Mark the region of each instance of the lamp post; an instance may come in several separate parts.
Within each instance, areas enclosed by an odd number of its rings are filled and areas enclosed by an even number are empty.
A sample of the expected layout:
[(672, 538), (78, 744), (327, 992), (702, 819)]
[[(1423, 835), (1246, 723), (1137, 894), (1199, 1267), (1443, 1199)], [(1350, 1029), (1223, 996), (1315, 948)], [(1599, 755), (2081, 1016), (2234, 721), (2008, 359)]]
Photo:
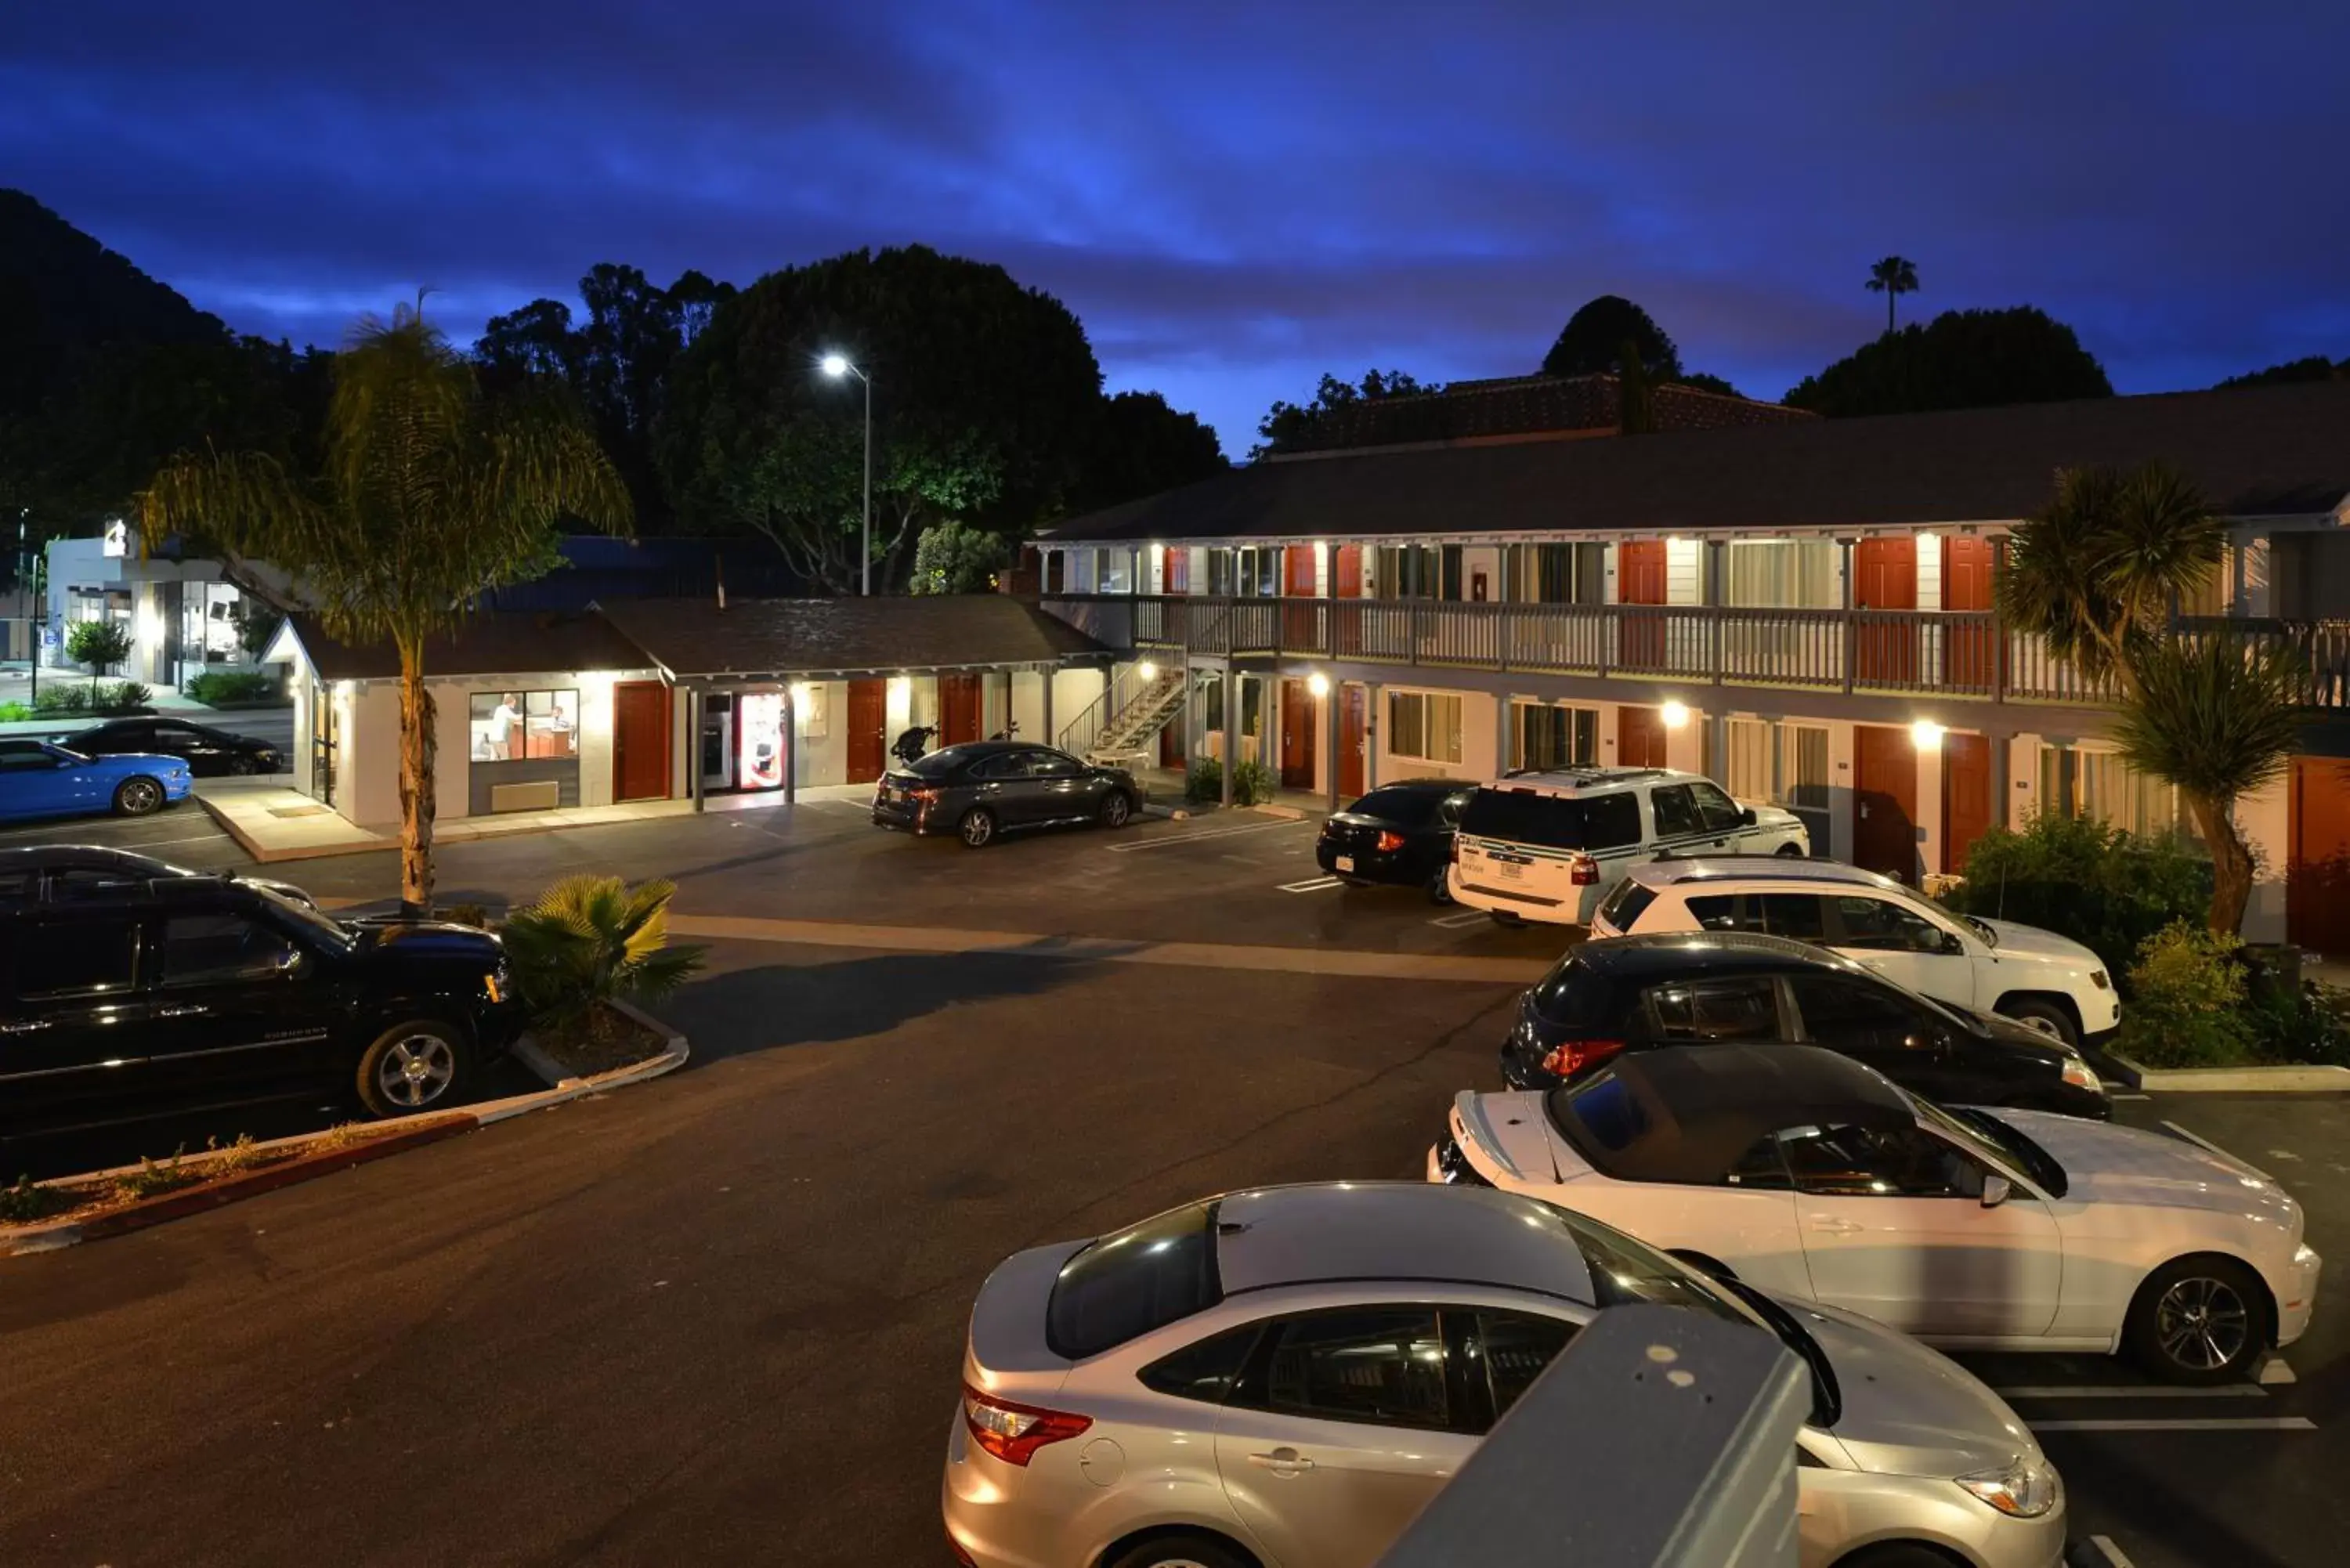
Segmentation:
[(858, 367), (839, 353), (829, 353), (821, 359), (821, 369), (836, 380), (846, 375), (854, 375), (864, 385), (864, 424), (863, 526), (860, 562), (860, 596), (870, 596), (871, 472), (872, 453), (871, 387), (869, 377)]

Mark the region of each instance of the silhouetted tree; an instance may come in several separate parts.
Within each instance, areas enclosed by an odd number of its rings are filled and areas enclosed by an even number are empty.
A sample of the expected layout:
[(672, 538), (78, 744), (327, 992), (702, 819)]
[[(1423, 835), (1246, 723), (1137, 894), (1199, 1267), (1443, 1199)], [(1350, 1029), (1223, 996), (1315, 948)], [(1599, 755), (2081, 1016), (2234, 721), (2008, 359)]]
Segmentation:
[(1127, 391), (1103, 400), (1094, 422), (1080, 475), (1068, 501), (1071, 513), (1087, 512), (1183, 485), (1228, 471), (1214, 429), (1202, 424), (1195, 415), (1172, 409), (1158, 392)]
[(1946, 312), (1923, 327), (1916, 324), (1881, 337), (1791, 389), (1784, 402), (1834, 417), (1868, 415), (2112, 396), (2112, 387), (2100, 365), (2082, 346), (2073, 330), (2033, 307)]
[(1421, 384), (1407, 371), (1371, 369), (1367, 370), (1359, 383), (1347, 382), (1326, 373), (1322, 376), (1314, 400), (1302, 406), (1277, 400), (1259, 424), (1259, 434), (1266, 439), (1252, 450), (1251, 458), (1315, 448), (1320, 445), (1331, 414), (1360, 402), (1442, 391), (1440, 383)]
[(2269, 385), (2350, 380), (2350, 358), (2334, 363), (2321, 356), (2313, 356), (2223, 379), (2213, 389), (2223, 389)]
[(1675, 343), (1642, 307), (1624, 297), (1609, 295), (1596, 297), (1578, 308), (1569, 319), (1542, 362), (1542, 373), (1556, 377), (1619, 372), (1629, 344), (1652, 384), (1681, 379), (1683, 371)]
[(1887, 333), (1894, 331), (1896, 319), (1896, 303), (1901, 294), (1918, 291), (1919, 285), (1914, 264), (1906, 258), (1897, 255), (1888, 255), (1873, 265), (1866, 287), (1872, 292), (1886, 294), (1887, 307)]

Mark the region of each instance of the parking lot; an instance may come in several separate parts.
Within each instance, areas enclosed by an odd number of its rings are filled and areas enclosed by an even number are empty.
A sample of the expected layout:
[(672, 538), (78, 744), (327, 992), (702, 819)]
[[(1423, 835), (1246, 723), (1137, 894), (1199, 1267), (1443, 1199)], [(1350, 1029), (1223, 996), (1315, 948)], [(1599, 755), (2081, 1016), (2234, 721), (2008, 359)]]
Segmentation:
[[(980, 853), (876, 832), (857, 803), (816, 803), (453, 846), (442, 856), (442, 898), (504, 906), (575, 870), (675, 877), (680, 927), (712, 946), (710, 972), (663, 1008), (694, 1042), (692, 1066), (657, 1086), (565, 1108), (137, 1236), (0, 1264), (0, 1366), (10, 1389), (0, 1562), (641, 1562), (945, 1563), (936, 1490), (969, 1300), (993, 1263), (1021, 1246), (1094, 1231), (1205, 1192), (1273, 1180), (1414, 1178), (1454, 1090), (1492, 1085), (1503, 1010), (1562, 942), (1555, 930), (1503, 930), (1409, 893), (1336, 888), (1312, 864), (1313, 826), (1243, 812), (1011, 841)], [(2350, 1103), (2335, 1098), (2179, 1096), (2123, 1101), (2124, 1119), (2202, 1137), (2279, 1177), (2307, 1206), (2310, 1240), (2334, 1265), (2311, 1332), (2266, 1383), (2190, 1392), (2157, 1386), (2104, 1357), (1969, 1357), (2043, 1436), (2070, 1483), (2075, 1539), (2102, 1536), (2140, 1567), (2332, 1563), (2350, 1533), (2350, 1500), (2332, 1480), (2349, 1459)], [(241, 859), (195, 811), (72, 833), (221, 867)], [(276, 867), (328, 899), (384, 901), (396, 883), (390, 856)]]

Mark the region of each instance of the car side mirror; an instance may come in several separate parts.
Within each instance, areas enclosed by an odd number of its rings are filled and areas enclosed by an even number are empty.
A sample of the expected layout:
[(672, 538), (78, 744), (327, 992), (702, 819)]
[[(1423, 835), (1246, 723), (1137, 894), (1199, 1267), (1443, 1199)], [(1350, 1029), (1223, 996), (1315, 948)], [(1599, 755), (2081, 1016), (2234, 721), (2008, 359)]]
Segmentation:
[(1741, 809), (1740, 817), (1741, 824), (1747, 826), (1754, 826), (1757, 822), (1757, 815), (1754, 809), (1751, 807), (1745, 807)]
[(2007, 1201), (2012, 1195), (2012, 1185), (2008, 1179), (1996, 1174), (1989, 1174), (1985, 1178), (1980, 1201), (1982, 1208), (1987, 1210), (1996, 1208)]
[(1954, 932), (1943, 931), (1938, 950), (1945, 956), (1962, 956), (1965, 951), (1964, 941)]

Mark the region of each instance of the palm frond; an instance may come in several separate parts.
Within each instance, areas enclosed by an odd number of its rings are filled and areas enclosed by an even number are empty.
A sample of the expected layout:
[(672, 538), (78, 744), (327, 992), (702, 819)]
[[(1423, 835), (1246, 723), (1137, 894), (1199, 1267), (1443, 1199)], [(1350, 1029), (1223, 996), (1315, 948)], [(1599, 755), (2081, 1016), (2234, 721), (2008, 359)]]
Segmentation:
[(2254, 792), (2280, 775), (2299, 742), (2302, 703), (2308, 689), (2309, 670), (2300, 650), (2286, 647), (2250, 648), (2230, 638), (2209, 636), (2151, 642), (2135, 659), (2137, 691), (2126, 699), (2113, 727), (2113, 736), (2128, 765), (2208, 801), (2225, 804)]

